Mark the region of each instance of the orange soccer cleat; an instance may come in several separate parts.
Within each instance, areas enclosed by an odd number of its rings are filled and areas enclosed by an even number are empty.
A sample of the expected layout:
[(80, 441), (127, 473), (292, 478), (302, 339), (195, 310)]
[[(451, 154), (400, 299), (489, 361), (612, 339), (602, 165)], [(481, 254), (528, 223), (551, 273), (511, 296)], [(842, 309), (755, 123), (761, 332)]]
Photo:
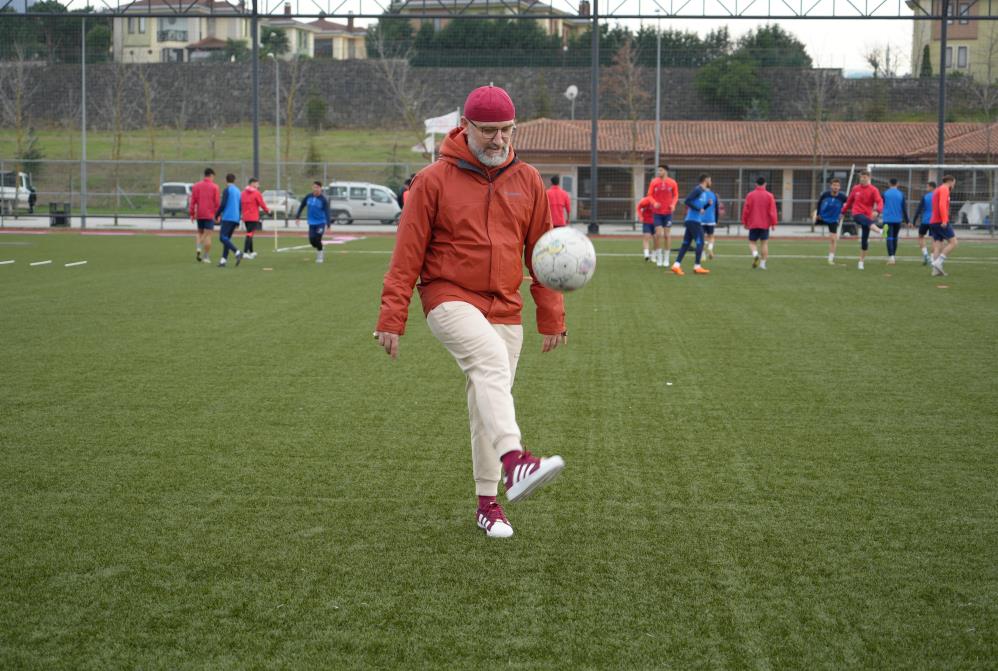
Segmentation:
[(678, 276), (684, 276), (685, 274), (681, 267), (677, 264), (673, 264), (670, 268), (671, 272), (672, 272)]
[(694, 273), (697, 274), (709, 274), (711, 271), (705, 268), (701, 267), (695, 267), (694, 269)]

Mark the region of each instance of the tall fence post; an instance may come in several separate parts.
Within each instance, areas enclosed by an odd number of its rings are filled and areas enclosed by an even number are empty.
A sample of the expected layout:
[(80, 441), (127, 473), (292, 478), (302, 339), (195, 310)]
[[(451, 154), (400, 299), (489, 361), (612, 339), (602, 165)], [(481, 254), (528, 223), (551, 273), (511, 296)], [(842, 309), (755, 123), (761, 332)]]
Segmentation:
[[(0, 199), (0, 228), (5, 227), (4, 214), (5, 206), (4, 202)], [(0, 176), (5, 172), (5, 163), (0, 160)], [(3, 189), (2, 181), (0, 181), (0, 189)]]
[(937, 162), (941, 167), (945, 162), (945, 121), (946, 99), (946, 63), (947, 35), (950, 0), (942, 0), (941, 6), (942, 12), (940, 38), (940, 66), (938, 112)]
[(87, 207), (87, 128), (86, 105), (87, 101), (86, 88), (86, 21), (84, 17), (81, 21), (81, 161), (80, 165), (81, 187), (80, 208), (82, 229), (86, 229)]
[(251, 31), (251, 49), (252, 59), (251, 68), (252, 121), (253, 151), (253, 176), (260, 178), (259, 149), (259, 66), (258, 21), (259, 17), (257, 0), (252, 0), (252, 12), (250, 25)]
[(160, 231), (164, 230), (165, 226), (165, 218), (163, 209), (162, 192), (162, 186), (165, 180), (165, 168), (164, 161), (160, 160), (160, 177), (159, 181), (160, 187), (157, 189), (158, 193), (160, 220)]
[(598, 0), (593, 0), (592, 6), (591, 89), (591, 166), (590, 183), (591, 189), (590, 206), (591, 210), (588, 230), (590, 234), (599, 234), (598, 211), (598, 132), (599, 110), (599, 94), (598, 90), (599, 78), (599, 37)]

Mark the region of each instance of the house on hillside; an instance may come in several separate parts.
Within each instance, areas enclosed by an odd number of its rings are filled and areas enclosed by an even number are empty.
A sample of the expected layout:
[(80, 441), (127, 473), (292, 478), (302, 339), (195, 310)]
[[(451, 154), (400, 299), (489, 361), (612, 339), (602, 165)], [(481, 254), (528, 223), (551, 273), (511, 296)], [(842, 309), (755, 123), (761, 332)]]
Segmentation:
[[(184, 7), (184, 13), (165, 17), (146, 17), (137, 15), (151, 11), (176, 12), (177, 6), (167, 0), (136, 0), (122, 10), (122, 16), (113, 19), (113, 56), (115, 61), (129, 63), (165, 63), (194, 62), (207, 59), (224, 50), (228, 40), (242, 41), (248, 48), (250, 41), (250, 21), (243, 4), (234, 4), (220, 0), (198, 0)], [(286, 61), (296, 56), (341, 59), (366, 58), (366, 29), (353, 26), (352, 18), (344, 25), (321, 19), (309, 22), (299, 21), (291, 17), (291, 6), (286, 4), (283, 16), (259, 19), (260, 28), (270, 27), (283, 30), (287, 36), (289, 50), (280, 57)]]
[[(803, 121), (663, 121), (661, 128), (662, 146), (661, 161), (669, 164), (682, 192), (692, 188), (701, 172), (709, 173), (730, 221), (739, 218), (741, 201), (759, 176), (765, 177), (776, 197), (782, 222), (808, 221), (815, 199), (832, 176), (846, 181), (852, 167), (864, 167), (869, 164), (923, 164), (935, 162), (937, 126), (933, 123), (826, 122), (822, 125), (819, 142), (815, 148), (814, 123)], [(645, 194), (654, 170), (655, 121), (599, 121), (599, 219), (633, 220), (635, 203)], [(573, 200), (572, 218), (587, 219), (591, 186), (590, 147), (590, 122), (540, 119), (519, 124), (514, 142), (519, 157), (537, 167), (545, 178), (558, 174)], [(975, 123), (953, 123), (946, 126), (947, 156), (955, 162), (975, 164), (993, 162), (998, 155), (998, 123), (990, 128)], [(995, 172), (957, 171), (958, 182), (955, 199), (979, 199), (998, 190)], [(876, 171), (876, 183), (881, 186), (890, 177), (899, 177), (913, 204), (930, 173), (922, 168)]]
[[(535, 19), (545, 34), (561, 37), (563, 45), (577, 35), (587, 30), (591, 22), (586, 18), (589, 14), (589, 3), (585, 0), (580, 1), (580, 10), (578, 14), (571, 14), (544, 3), (530, 0), (512, 0), (501, 2), (494, 0), (436, 0), (432, 3), (393, 2), (386, 13), (401, 16), (423, 14), (432, 12), (460, 14), (464, 16), (480, 15), (484, 18), (506, 18), (512, 16), (523, 16), (536, 15), (549, 17)], [(413, 18), (410, 22), (414, 31), (418, 31), (424, 23), (430, 23), (437, 32), (450, 23), (451, 19), (443, 17), (428, 19)]]
[[(950, 16), (947, 28), (947, 46), (945, 56), (947, 74), (964, 74), (981, 83), (989, 82), (993, 84), (998, 80), (998, 21), (971, 20), (986, 10), (987, 6), (972, 0), (952, 0), (948, 5)], [(940, 21), (913, 21), (912, 54), (912, 73), (919, 74), (924, 56), (925, 46), (929, 47), (932, 70), (934, 74), (939, 75), (941, 39)], [(931, 0), (923, 5), (915, 0), (906, 0), (906, 4), (917, 15), (936, 15), (941, 13), (941, 0)]]

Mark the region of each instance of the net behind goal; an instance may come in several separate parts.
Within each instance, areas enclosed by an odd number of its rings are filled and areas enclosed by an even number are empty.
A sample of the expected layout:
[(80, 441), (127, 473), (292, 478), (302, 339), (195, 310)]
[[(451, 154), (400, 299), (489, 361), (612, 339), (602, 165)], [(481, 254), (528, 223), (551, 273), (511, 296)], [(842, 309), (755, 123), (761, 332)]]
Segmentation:
[(994, 236), (995, 218), (998, 213), (998, 164), (961, 164), (949, 165), (927, 164), (869, 164), (866, 168), (870, 171), (872, 183), (882, 192), (890, 186), (889, 180), (895, 177), (906, 198), (909, 216), (916, 225), (914, 214), (921, 198), (927, 192), (930, 179), (940, 185), (943, 175), (952, 175), (956, 180), (951, 196), (952, 224), (959, 228), (982, 231)]

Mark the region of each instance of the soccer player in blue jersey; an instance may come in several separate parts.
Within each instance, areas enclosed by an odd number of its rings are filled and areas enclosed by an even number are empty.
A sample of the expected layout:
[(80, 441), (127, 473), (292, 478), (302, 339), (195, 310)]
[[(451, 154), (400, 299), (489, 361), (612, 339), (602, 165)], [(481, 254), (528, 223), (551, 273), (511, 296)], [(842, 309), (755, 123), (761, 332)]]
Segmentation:
[(929, 236), (932, 213), (932, 198), (937, 185), (935, 181), (927, 181), (927, 192), (920, 200), (913, 217), (913, 222), (918, 222), (918, 240), (923, 259), (923, 265), (929, 265), (931, 258), (926, 242), (927, 237)]
[(324, 263), (324, 252), (322, 240), (325, 229), (329, 222), (329, 203), (322, 191), (322, 183), (316, 180), (312, 185), (312, 192), (302, 200), (294, 224), (299, 225), (301, 213), (307, 209), (307, 220), (309, 231), (309, 242), (317, 251), (316, 263)]
[(241, 192), (235, 185), (236, 176), (230, 173), (225, 176), (227, 184), (222, 193), (219, 207), (215, 216), (216, 221), (220, 221), (220, 241), (223, 246), (223, 253), (218, 267), (225, 267), (227, 263), (227, 258), (230, 251), (235, 254), (236, 263), (238, 267), (243, 257), (243, 253), (237, 249), (231, 240), (233, 233), (239, 228), (241, 210), (240, 206)]
[(843, 207), (846, 201), (846, 195), (841, 192), (841, 181), (837, 178), (833, 178), (829, 183), (829, 189), (822, 193), (817, 203), (815, 213), (815, 224), (828, 226), (830, 244), (828, 258), (828, 263), (833, 266), (836, 249), (840, 220)]
[(889, 181), (889, 187), (883, 194), (884, 205), (881, 215), (886, 228), (886, 241), (888, 260), (888, 265), (895, 265), (901, 225), (909, 223), (905, 194), (898, 187), (898, 179), (892, 177)]
[(702, 225), (706, 246), (707, 259), (714, 259), (715, 227), (720, 216), (720, 203), (717, 194), (711, 187), (707, 192), (708, 196), (711, 200), (711, 205), (705, 209), (702, 219)]
[(684, 239), (675, 262), (671, 266), (670, 270), (678, 276), (684, 276), (681, 266), (682, 259), (691, 246), (695, 244), (695, 259), (694, 274), (707, 274), (711, 272), (700, 265), (704, 246), (704, 237), (702, 223), (706, 211), (714, 206), (710, 194), (711, 177), (707, 174), (701, 174), (698, 179), (698, 184), (684, 201), (686, 207)]

